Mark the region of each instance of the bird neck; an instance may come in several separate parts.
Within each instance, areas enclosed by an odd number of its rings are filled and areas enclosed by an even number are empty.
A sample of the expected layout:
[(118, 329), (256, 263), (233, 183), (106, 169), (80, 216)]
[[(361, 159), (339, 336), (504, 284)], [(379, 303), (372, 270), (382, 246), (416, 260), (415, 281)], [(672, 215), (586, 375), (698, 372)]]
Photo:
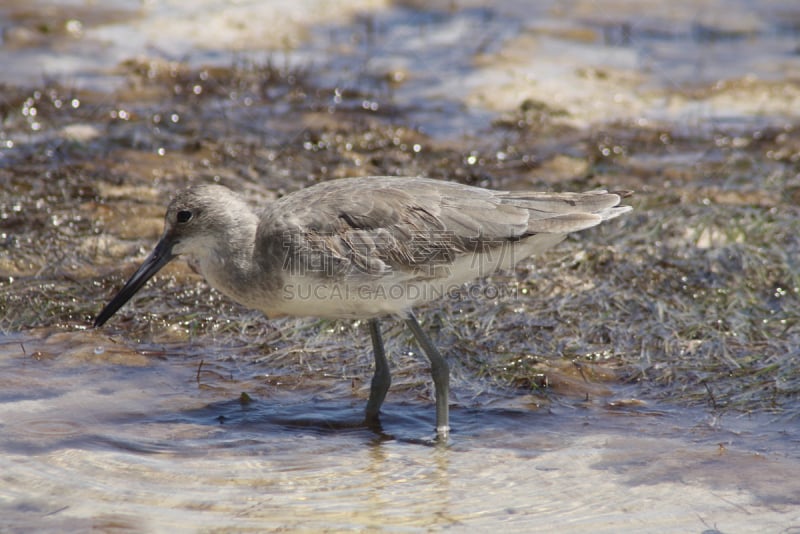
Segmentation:
[(257, 288), (263, 285), (262, 279), (263, 275), (257, 268), (254, 261), (254, 252), (258, 217), (247, 209), (238, 213), (232, 214), (233, 220), (230, 225), (224, 225), (229, 230), (215, 241), (213, 250), (199, 258), (199, 270), (211, 286), (233, 299), (243, 304), (250, 306)]

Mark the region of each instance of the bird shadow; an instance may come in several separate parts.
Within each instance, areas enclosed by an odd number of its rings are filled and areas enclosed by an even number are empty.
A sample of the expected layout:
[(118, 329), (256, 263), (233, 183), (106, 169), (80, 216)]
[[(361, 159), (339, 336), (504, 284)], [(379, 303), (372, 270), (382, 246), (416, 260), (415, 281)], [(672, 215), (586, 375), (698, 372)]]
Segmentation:
[[(162, 423), (178, 422), (217, 426), (233, 434), (256, 436), (282, 434), (297, 435), (338, 436), (347, 435), (359, 437), (370, 444), (379, 444), (391, 441), (413, 444), (436, 445), (444, 443), (435, 433), (433, 406), (427, 403), (398, 402), (385, 404), (378, 420), (366, 421), (363, 414), (363, 405), (358, 401), (312, 398), (302, 402), (285, 402), (248, 398), (247, 403), (239, 399), (214, 402), (201, 407), (159, 418)], [(520, 410), (493, 408), (468, 408), (453, 406), (450, 413), (451, 432), (449, 442), (467, 440), (487, 435), (495, 436), (513, 432), (532, 432), (549, 426), (547, 414)]]

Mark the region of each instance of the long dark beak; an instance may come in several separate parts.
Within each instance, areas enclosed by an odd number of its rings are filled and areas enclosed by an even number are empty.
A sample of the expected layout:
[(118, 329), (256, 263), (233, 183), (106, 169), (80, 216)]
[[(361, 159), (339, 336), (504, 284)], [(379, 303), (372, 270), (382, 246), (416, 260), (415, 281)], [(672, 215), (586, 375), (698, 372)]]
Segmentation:
[(156, 247), (118, 293), (102, 310), (95, 319), (94, 323), (94, 327), (100, 327), (121, 308), (125, 303), (129, 301), (138, 290), (164, 266), (176, 256), (172, 252), (173, 242), (165, 234), (159, 242)]

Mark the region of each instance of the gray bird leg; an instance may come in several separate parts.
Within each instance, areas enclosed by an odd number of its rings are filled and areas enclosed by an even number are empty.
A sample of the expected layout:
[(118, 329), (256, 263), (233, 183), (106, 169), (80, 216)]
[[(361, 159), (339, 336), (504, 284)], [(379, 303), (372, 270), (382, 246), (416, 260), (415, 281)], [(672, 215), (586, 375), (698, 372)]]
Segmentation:
[(449, 431), (449, 407), (448, 403), (449, 389), (449, 369), (448, 364), (424, 332), (413, 314), (409, 313), (406, 319), (407, 324), (412, 331), (417, 341), (430, 361), (431, 365), (431, 372), (435, 387), (436, 405), (436, 430), (439, 437), (447, 439)]
[(369, 328), (373, 345), (373, 350), (375, 362), (375, 371), (371, 383), (370, 394), (365, 411), (367, 424), (377, 422), (379, 414), (380, 408), (385, 398), (391, 383), (391, 376), (388, 362), (386, 357), (379, 323), (377, 319), (369, 319)]

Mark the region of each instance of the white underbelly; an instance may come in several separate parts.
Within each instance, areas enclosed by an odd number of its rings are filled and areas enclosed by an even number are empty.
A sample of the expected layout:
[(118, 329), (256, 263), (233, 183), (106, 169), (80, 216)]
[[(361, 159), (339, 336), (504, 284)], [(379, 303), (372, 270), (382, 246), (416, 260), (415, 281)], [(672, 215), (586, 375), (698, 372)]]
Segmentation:
[(498, 270), (511, 268), (523, 259), (553, 246), (565, 238), (562, 234), (538, 234), (522, 241), (512, 242), (490, 249), (483, 253), (465, 254), (448, 264), (433, 265), (428, 271), (411, 273), (404, 271), (389, 272), (379, 277), (358, 274), (340, 278), (305, 275), (301, 273), (284, 275), (284, 283), (277, 296), (264, 311), (268, 315), (312, 316), (330, 318), (366, 318), (405, 313), (416, 305), (445, 298), (464, 298), (463, 286), (467, 282), (490, 275)]

